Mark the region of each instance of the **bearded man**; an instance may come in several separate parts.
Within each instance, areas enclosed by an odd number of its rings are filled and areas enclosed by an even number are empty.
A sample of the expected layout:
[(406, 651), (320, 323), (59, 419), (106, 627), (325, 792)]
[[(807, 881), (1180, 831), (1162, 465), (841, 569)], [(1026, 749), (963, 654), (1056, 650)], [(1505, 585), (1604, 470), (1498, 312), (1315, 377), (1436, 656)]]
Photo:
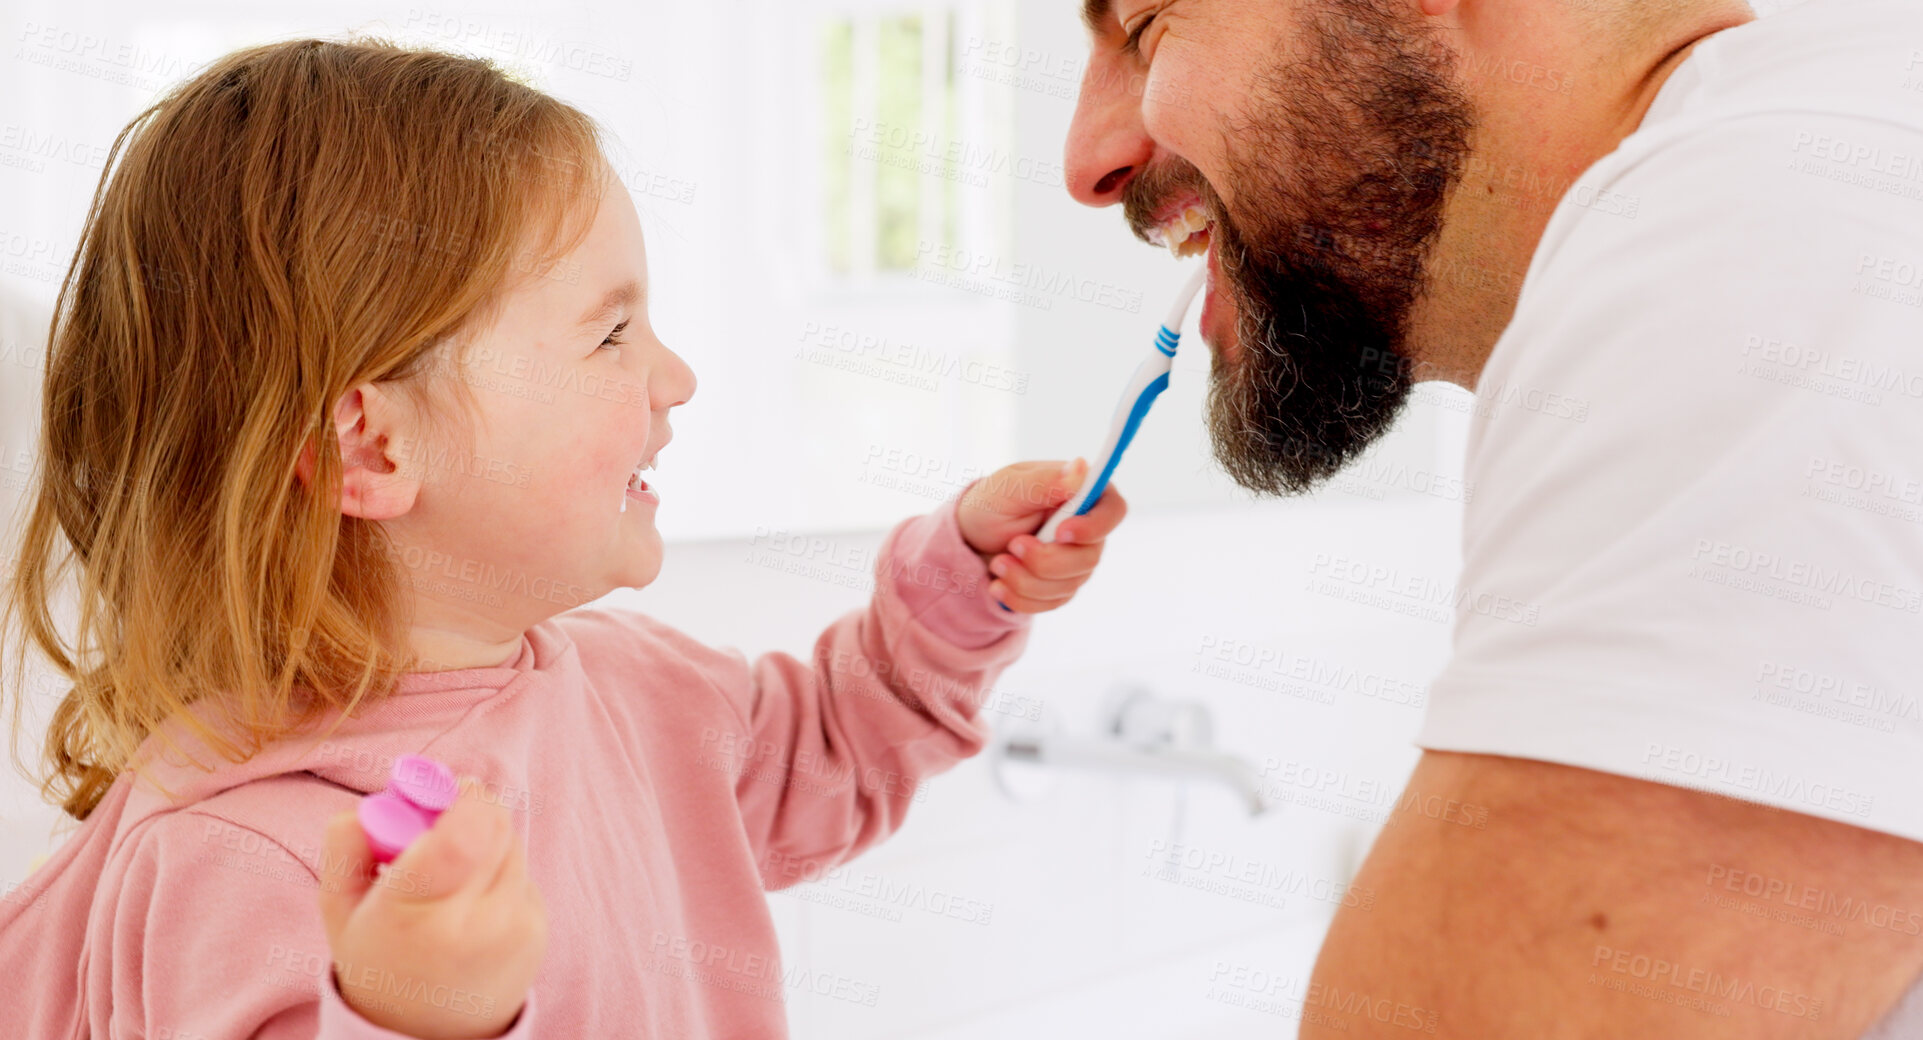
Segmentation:
[[(1923, 1037), (1923, 368), (1923, 5), (1914, 0), (1810, 0), (1760, 18), (1739, 0), (1084, 0), (1093, 48), (1066, 151), (1069, 192), (1086, 205), (1118, 204), (1136, 235), (1184, 253), (1207, 248), (1210, 280), (1200, 326), (1212, 353), (1209, 422), (1217, 457), (1238, 484), (1264, 494), (1300, 494), (1338, 471), (1392, 424), (1417, 381), (1438, 379), (1475, 391), (1454, 649), (1431, 688), (1408, 792), (1354, 879), (1376, 902), (1338, 910), (1301, 1004), (1303, 1038), (1433, 1035), (1471, 1040)], [(1478, 806), (1482, 827), (1434, 806)]]

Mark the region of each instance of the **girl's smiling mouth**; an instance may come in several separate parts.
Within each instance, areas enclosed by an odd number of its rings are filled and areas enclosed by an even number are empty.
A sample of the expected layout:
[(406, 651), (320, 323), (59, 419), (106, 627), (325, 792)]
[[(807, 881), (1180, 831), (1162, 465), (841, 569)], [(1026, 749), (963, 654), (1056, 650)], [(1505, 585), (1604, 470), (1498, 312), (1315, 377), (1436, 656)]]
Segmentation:
[[(659, 505), (659, 496), (642, 475), (643, 470), (654, 470), (660, 448), (635, 467), (629, 476), (620, 511), (625, 512), (627, 508), (627, 502), (631, 499), (653, 505)], [(661, 447), (667, 446), (665, 440)]]

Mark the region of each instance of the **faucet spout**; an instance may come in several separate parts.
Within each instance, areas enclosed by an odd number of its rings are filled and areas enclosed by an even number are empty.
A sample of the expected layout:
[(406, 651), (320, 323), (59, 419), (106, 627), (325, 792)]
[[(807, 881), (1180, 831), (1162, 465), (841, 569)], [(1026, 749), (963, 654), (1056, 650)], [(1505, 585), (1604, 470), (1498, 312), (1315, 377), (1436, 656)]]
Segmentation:
[(1003, 743), (1003, 754), (1012, 760), (1072, 767), (1155, 774), (1179, 778), (1215, 780), (1226, 785), (1236, 793), (1251, 815), (1260, 815), (1274, 806), (1250, 763), (1237, 756), (1214, 751), (1164, 747), (1138, 748), (1113, 740), (1093, 740), (1045, 735), (1011, 737)]

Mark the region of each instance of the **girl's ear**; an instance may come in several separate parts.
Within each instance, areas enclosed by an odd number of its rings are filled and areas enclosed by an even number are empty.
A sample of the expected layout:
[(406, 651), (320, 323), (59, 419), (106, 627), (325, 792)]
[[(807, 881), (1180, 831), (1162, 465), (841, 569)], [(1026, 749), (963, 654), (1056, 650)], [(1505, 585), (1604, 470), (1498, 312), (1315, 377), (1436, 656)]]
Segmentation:
[[(395, 414), (386, 395), (371, 383), (352, 388), (338, 400), (333, 420), (343, 463), (343, 476), (339, 506), (341, 514), (374, 520), (389, 519), (409, 512), (420, 489), (420, 480), (389, 457), (389, 443), (401, 437), (399, 429), (390, 429), (389, 419)], [(310, 486), (316, 463), (316, 445), (310, 436), (296, 462), (296, 476), (304, 486)]]

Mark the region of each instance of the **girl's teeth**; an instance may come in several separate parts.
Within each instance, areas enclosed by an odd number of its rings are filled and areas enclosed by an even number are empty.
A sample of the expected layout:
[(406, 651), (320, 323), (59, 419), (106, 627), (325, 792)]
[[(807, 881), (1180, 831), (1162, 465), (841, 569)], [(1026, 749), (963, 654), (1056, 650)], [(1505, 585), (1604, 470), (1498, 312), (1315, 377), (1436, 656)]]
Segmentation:
[[(636, 466), (630, 475), (625, 488), (629, 491), (642, 492), (648, 492), (653, 490), (642, 476), (643, 472), (655, 469), (656, 460), (652, 457), (643, 463)], [(626, 512), (626, 505), (628, 496), (624, 493), (620, 507), (622, 512)]]

